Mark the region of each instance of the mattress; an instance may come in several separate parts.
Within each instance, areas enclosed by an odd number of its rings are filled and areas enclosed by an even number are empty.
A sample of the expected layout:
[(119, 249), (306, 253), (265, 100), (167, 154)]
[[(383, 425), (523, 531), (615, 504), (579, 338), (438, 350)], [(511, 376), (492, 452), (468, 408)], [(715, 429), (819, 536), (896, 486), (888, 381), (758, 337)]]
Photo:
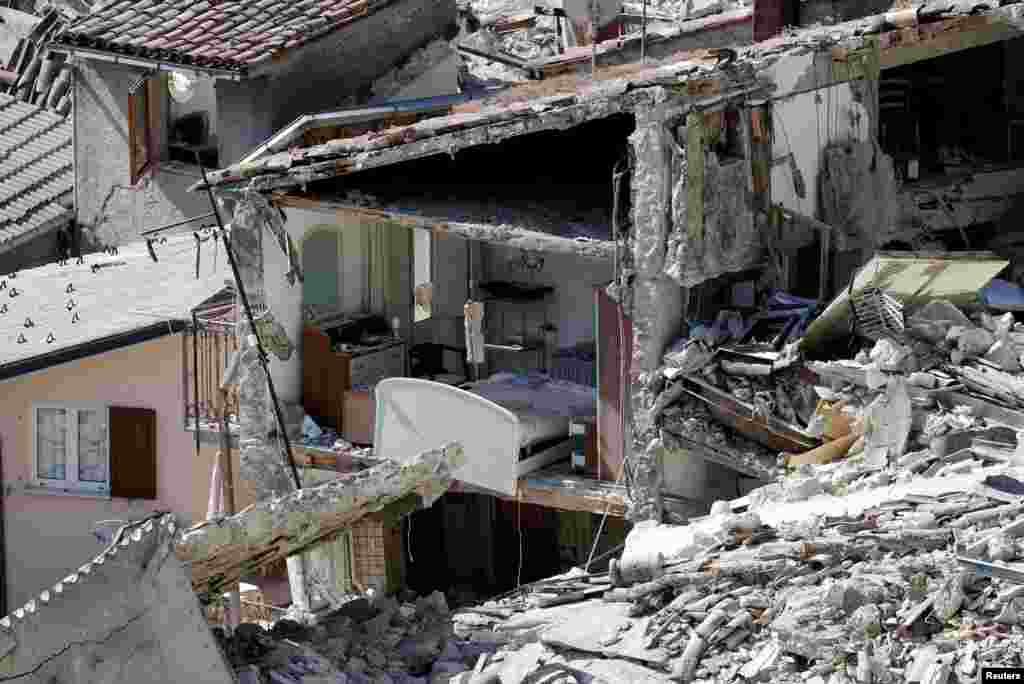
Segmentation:
[(513, 412), (520, 421), (520, 449), (526, 449), (544, 441), (560, 437), (567, 437), (569, 433), (569, 418), (557, 415), (538, 412), (526, 406), (519, 405), (514, 402), (497, 402), (494, 402)]
[(550, 439), (568, 436), (570, 420), (577, 415), (596, 415), (596, 399), (594, 389), (571, 382), (549, 379), (543, 376), (526, 377), (509, 374), (496, 374), (486, 380), (470, 384), (466, 389), (507, 409), (516, 415), (520, 422), (521, 430), (520, 448), (527, 448)]

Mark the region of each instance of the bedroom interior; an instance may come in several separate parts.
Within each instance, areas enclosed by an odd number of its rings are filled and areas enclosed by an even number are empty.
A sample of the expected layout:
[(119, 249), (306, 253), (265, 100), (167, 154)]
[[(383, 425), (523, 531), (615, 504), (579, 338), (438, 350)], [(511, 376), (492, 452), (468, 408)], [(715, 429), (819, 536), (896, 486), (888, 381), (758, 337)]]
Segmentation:
[[(490, 238), (476, 240), (381, 219), (351, 222), (351, 215), (327, 211), (325, 201), (318, 219), (345, 225), (319, 247), (299, 206), (288, 206), (290, 231), (305, 223), (302, 250), (306, 279), (302, 300), (307, 312), (302, 353), (303, 397), (306, 412), (320, 425), (336, 429), (341, 438), (387, 457), (402, 446), (398, 427), (380, 405), (389, 380), (407, 380), (398, 408), (415, 409), (412, 441), (479, 441), (474, 462), (484, 466), (430, 510), (413, 515), (405, 532), (406, 566), (449, 548), (479, 548), (481, 559), (455, 553), (437, 567), (451, 570), (429, 580), (438, 589), (472, 585), (474, 578), (505, 584), (586, 563), (597, 526), (603, 530), (597, 553), (622, 541), (626, 531), (622, 464), (621, 388), (622, 358), (629, 358), (632, 336), (630, 323), (604, 289), (614, 280), (614, 260), (575, 251), (524, 249)], [(345, 180), (345, 192), (371, 196), (384, 204), (397, 187), (405, 192), (395, 211), (479, 223), (519, 225), (564, 238), (609, 242), (612, 235), (610, 186), (613, 168), (623, 159), (634, 124), (632, 116), (621, 116), (511, 145), (498, 143), (482, 153), (462, 151), (455, 166), (446, 158), (425, 159), (376, 175), (371, 170)], [(457, 412), (459, 435), (431, 428), (455, 422), (437, 420), (433, 410)], [(511, 533), (525, 551), (493, 546)], [(515, 576), (503, 577), (504, 567), (516, 566)], [(315, 271), (329, 271), (323, 284)], [(309, 290), (326, 289), (327, 297)]]

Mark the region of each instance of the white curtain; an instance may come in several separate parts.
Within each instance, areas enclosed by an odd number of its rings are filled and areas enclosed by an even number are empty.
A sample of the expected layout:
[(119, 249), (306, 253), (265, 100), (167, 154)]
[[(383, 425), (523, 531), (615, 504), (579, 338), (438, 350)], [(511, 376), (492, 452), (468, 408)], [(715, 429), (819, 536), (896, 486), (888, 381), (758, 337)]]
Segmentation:
[(382, 223), (369, 227), (368, 264), (370, 311), (384, 315), (390, 320), (393, 316), (398, 316), (403, 324), (403, 329), (409, 322), (409, 318), (413, 303), (413, 285), (410, 281), (413, 254), (410, 229), (386, 223)]
[(38, 408), (37, 417), (36, 436), (37, 474), (38, 478), (63, 480), (66, 476), (67, 440), (67, 413), (65, 409)]
[(84, 482), (107, 482), (107, 438), (105, 420), (105, 412), (86, 410), (79, 410), (77, 414), (78, 432), (78, 480)]

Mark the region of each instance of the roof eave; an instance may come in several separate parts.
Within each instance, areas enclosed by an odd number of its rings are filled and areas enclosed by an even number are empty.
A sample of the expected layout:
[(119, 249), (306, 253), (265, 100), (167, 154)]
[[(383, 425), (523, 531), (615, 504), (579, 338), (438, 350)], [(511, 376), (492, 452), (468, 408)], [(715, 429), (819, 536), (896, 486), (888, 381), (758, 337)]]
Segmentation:
[(172, 318), (139, 328), (70, 346), (42, 355), (38, 355), (6, 364), (0, 366), (0, 382), (19, 377), (24, 375), (49, 369), (59, 365), (76, 361), (103, 353), (146, 342), (162, 337), (179, 333), (185, 329), (187, 321)]
[(126, 55), (118, 52), (85, 47), (59, 42), (52, 42), (47, 45), (51, 51), (65, 53), (68, 57), (79, 56), (89, 59), (161, 71), (191, 73), (207, 76), (216, 79), (238, 81), (253, 77), (248, 68), (241, 64), (237, 70), (208, 67), (192, 64), (163, 60), (157, 60), (144, 57)]

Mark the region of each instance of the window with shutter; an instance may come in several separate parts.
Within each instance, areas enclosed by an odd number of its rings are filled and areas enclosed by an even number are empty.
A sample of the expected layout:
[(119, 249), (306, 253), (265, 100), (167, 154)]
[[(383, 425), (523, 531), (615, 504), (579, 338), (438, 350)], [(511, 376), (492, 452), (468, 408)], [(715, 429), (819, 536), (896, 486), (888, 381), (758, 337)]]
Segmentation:
[(74, 490), (103, 494), (109, 492), (109, 414), (106, 406), (86, 404), (50, 404), (41, 403), (33, 405), (32, 423), (33, 435), (33, 484), (47, 489)]
[(110, 407), (110, 496), (122, 498), (157, 499), (156, 454), (156, 413), (153, 409), (129, 407)]
[(108, 407), (104, 405), (81, 403), (37, 403), (32, 406), (33, 454), (33, 485), (48, 489), (104, 495), (123, 498), (156, 499), (156, 413), (152, 409), (131, 407)]

